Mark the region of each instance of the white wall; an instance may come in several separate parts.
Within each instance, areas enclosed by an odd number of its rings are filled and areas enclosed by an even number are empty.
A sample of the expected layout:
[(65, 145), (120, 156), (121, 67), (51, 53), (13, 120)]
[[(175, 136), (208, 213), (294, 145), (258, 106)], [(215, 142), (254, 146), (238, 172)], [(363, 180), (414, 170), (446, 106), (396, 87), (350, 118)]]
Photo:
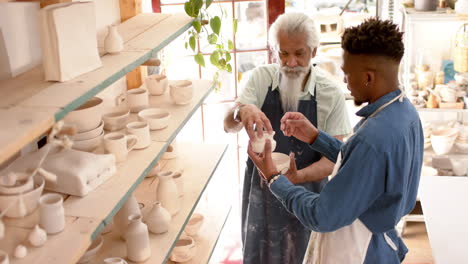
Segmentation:
[[(39, 2), (7, 2), (5, 3), (0, 3), (0, 29), (3, 40), (0, 36), (0, 80), (18, 75), (40, 64), (42, 60), (38, 22)], [(107, 29), (107, 25), (120, 22), (120, 15), (119, 0), (95, 0), (96, 20), (96, 27), (98, 34), (98, 46), (103, 46), (103, 42)]]

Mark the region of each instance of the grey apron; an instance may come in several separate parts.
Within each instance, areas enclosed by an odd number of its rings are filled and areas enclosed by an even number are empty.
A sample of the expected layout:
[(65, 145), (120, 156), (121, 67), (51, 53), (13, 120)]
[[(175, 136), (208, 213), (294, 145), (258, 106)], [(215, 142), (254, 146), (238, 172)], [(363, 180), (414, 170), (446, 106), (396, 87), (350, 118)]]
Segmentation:
[[(247, 163), (244, 181), (242, 207), (243, 264), (287, 264), (302, 263), (309, 241), (310, 231), (301, 224), (293, 214), (289, 213), (271, 192), (265, 182), (261, 179), (255, 166), (249, 157)], [(312, 150), (306, 143), (300, 141), (293, 137), (285, 137), (280, 129), (280, 121), (284, 114), (278, 88), (273, 91), (270, 85), (264, 104), (261, 109), (269, 119), (275, 133), (274, 139), (278, 143), (274, 151), (288, 154), (293, 150), (296, 156), (296, 165), (299, 170), (317, 161), (321, 158), (321, 154)], [(305, 115), (313, 125), (317, 126), (317, 113), (316, 90), (310, 100), (300, 101), (298, 111)], [(301, 185), (318, 194), (328, 180), (324, 179), (320, 182), (306, 183)]]

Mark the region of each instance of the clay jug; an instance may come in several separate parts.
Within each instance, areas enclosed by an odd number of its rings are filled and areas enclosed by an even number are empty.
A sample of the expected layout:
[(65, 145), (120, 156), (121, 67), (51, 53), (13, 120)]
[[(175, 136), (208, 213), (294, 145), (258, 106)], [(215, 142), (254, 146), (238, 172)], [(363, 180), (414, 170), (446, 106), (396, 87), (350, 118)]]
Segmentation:
[(164, 171), (157, 174), (160, 181), (157, 188), (157, 201), (160, 201), (162, 206), (168, 210), (171, 215), (174, 215), (178, 213), (180, 209), (180, 202), (178, 190), (173, 178), (173, 172), (169, 171)]
[(109, 25), (108, 28), (108, 33), (105, 39), (104, 43), (104, 47), (106, 52), (112, 54), (116, 54), (120, 53), (123, 49), (123, 40), (117, 30), (117, 26), (115, 25)]
[(127, 232), (125, 233), (127, 253), (127, 257), (130, 261), (137, 262), (143, 262), (150, 258), (151, 252), (149, 237), (148, 229), (147, 225), (142, 222), (142, 218), (140, 214), (133, 214), (128, 217), (128, 219), (130, 222), (127, 228)]

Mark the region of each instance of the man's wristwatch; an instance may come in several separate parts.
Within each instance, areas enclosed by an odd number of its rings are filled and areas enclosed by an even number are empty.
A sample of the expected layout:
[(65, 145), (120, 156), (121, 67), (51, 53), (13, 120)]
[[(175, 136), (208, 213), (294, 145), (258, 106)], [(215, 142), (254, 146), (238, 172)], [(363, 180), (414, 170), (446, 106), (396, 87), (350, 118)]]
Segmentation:
[(240, 123), (242, 121), (241, 118), (240, 114), (240, 110), (243, 105), (239, 105), (235, 107), (233, 114), (233, 118), (235, 121)]
[(274, 175), (268, 180), (268, 187), (271, 187), (271, 183), (272, 185), (281, 175), (281, 173)]

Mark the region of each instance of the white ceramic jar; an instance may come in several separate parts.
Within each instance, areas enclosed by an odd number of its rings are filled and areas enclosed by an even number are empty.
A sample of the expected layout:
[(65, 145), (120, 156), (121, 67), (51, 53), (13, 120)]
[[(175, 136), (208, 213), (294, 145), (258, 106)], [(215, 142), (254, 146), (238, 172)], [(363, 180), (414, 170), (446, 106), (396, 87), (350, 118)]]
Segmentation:
[(169, 171), (164, 171), (157, 174), (157, 176), (160, 180), (157, 188), (157, 200), (160, 201), (162, 206), (168, 210), (171, 215), (174, 215), (178, 213), (180, 209), (180, 203), (178, 190), (173, 178), (173, 172)]
[(49, 234), (55, 234), (60, 232), (64, 230), (65, 226), (65, 217), (63, 203), (63, 197), (59, 194), (53, 193), (49, 193), (41, 196), (40, 200), (39, 198), (40, 226)]
[(125, 235), (126, 239), (127, 257), (130, 261), (137, 262), (143, 262), (150, 258), (151, 252), (149, 237), (148, 229), (147, 225), (142, 222), (142, 218), (140, 214), (133, 214), (128, 217), (129, 223), (126, 234)]

